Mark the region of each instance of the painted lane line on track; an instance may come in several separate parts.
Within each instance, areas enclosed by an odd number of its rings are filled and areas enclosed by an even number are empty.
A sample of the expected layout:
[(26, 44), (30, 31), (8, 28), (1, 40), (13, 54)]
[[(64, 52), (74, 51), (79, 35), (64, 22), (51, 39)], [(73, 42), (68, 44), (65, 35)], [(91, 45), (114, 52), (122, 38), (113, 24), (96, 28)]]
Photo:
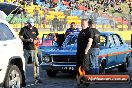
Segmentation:
[(34, 86), (35, 84), (32, 83), (32, 84), (27, 85), (26, 87)]

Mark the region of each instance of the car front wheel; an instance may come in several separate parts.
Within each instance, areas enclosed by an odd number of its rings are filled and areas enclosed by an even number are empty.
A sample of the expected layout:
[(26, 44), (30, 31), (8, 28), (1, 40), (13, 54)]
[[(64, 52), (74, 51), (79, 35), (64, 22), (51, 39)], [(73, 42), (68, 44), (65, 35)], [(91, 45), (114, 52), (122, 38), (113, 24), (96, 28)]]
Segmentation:
[(55, 77), (57, 73), (57, 71), (52, 70), (48, 70), (46, 71), (48, 76), (51, 77)]
[(16, 65), (10, 65), (7, 71), (6, 78), (5, 79), (5, 83), (4, 87), (7, 88), (22, 88), (22, 77), (21, 73), (19, 69)]

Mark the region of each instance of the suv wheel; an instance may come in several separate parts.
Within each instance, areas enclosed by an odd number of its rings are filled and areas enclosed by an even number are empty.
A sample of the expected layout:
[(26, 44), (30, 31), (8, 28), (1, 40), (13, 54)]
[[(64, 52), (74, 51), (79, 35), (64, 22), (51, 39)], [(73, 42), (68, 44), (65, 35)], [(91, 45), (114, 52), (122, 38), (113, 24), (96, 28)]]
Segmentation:
[(21, 88), (22, 86), (22, 77), (21, 73), (19, 69), (16, 65), (10, 65), (7, 72), (5, 80), (5, 84), (4, 87), (7, 88)]
[(50, 77), (55, 77), (57, 73), (57, 71), (51, 70), (47, 70), (47, 75)]

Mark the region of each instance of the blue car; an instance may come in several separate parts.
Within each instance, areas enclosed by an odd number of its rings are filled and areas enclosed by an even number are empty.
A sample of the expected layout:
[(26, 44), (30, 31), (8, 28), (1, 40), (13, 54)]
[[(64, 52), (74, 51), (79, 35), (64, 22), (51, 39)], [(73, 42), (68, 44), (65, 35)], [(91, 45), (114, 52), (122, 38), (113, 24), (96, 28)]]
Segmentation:
[[(41, 65), (42, 69), (47, 71), (47, 75), (50, 77), (55, 77), (58, 71), (65, 72), (70, 72), (75, 71), (76, 65), (76, 59), (77, 43), (77, 39), (79, 32), (75, 32), (77, 33), (73, 33), (67, 36), (61, 47), (55, 46), (49, 48), (51, 49), (46, 49), (46, 50), (41, 46), (40, 45), (41, 57), (40, 59), (42, 60)], [(126, 70), (130, 63), (131, 54), (132, 50), (131, 46), (125, 43), (125, 42), (118, 34), (109, 32), (101, 32), (100, 41), (100, 52), (99, 57), (100, 71), (101, 73), (105, 73), (105, 70), (117, 67), (120, 72), (126, 71)]]

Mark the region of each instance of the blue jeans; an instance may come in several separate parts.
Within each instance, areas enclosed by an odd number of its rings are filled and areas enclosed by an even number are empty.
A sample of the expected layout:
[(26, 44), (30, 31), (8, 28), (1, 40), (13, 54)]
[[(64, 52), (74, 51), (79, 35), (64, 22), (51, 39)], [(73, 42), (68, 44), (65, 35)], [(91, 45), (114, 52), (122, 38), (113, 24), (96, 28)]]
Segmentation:
[(37, 54), (38, 54), (38, 50), (37, 49), (35, 50), (28, 50), (24, 49), (24, 56), (26, 60), (25, 59), (26, 63), (27, 66), (27, 63), (28, 59), (31, 55), (32, 59), (32, 60), (34, 67), (34, 77), (35, 79), (39, 78), (39, 64)]
[(90, 64), (91, 62), (90, 69), (90, 73), (93, 74), (99, 74), (99, 63), (98, 58), (100, 50), (99, 48), (93, 48), (91, 49), (90, 58)]

